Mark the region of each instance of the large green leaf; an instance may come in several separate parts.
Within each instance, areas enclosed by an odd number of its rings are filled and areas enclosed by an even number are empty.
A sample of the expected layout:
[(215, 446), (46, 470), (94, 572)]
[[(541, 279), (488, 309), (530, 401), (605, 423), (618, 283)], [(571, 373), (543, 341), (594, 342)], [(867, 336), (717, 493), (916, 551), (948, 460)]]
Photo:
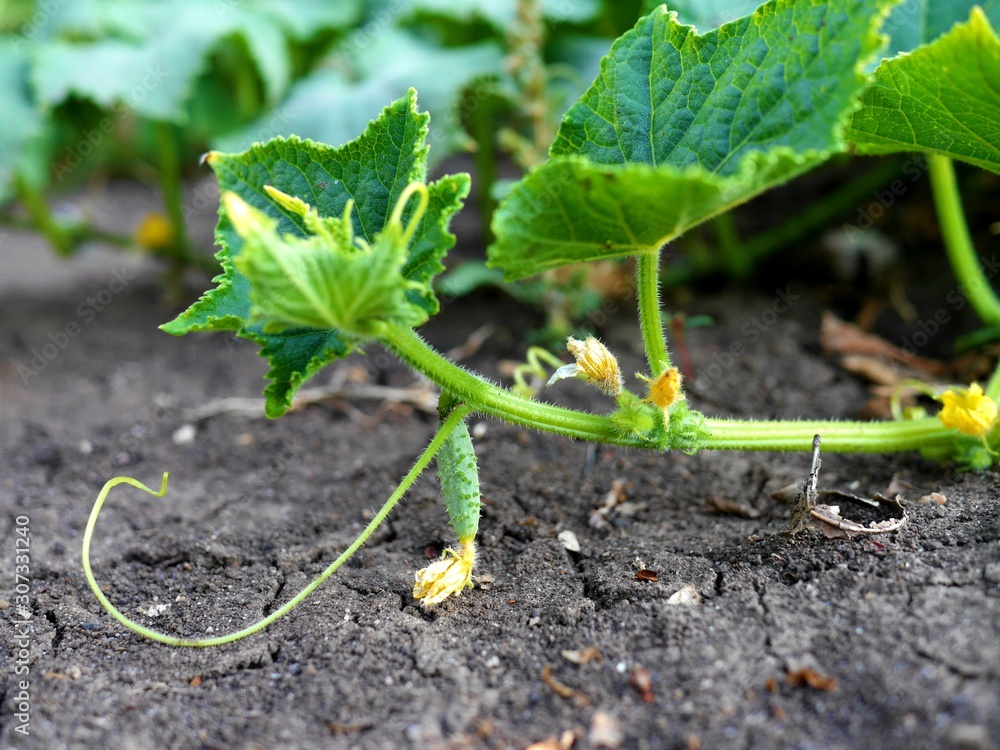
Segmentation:
[[(503, 268), (509, 280), (568, 263), (658, 250), (661, 245), (704, 220), (813, 167), (846, 148), (841, 131), (867, 81), (862, 69), (883, 41), (875, 31), (890, 3), (861, 0), (773, 0), (751, 15), (699, 36), (662, 7), (645, 18), (614, 44), (596, 81), (564, 118), (548, 161), (515, 187), (495, 213), (493, 228), (498, 240), (489, 250), (489, 265)], [(648, 200), (650, 195), (681, 202), (677, 210)]]
[(914, 151), (943, 154), (1000, 173), (1000, 41), (981, 9), (974, 9), (968, 21), (958, 25), (935, 41), (906, 55), (884, 61), (877, 71), (875, 83), (863, 96), (863, 107), (854, 114), (847, 136), (862, 154), (879, 154)]
[[(428, 115), (417, 112), (414, 90), (384, 110), (357, 139), (337, 149), (299, 139), (275, 139), (238, 154), (212, 153), (207, 160), (217, 174), (221, 190), (234, 192), (247, 203), (277, 221), (277, 232), (305, 237), (307, 233), (301, 217), (281, 206), (264, 191), (269, 185), (316, 208), (322, 217), (341, 217), (349, 200), (355, 201), (351, 216), (354, 234), (370, 243), (375, 242), (405, 187), (413, 181), (422, 182), (426, 175)], [(177, 336), (191, 331), (232, 330), (261, 344), (261, 354), (269, 358), (271, 383), (265, 391), (267, 415), (278, 416), (286, 410), (300, 384), (327, 363), (350, 352), (352, 344), (337, 330), (302, 327), (275, 333), (267, 333), (252, 309), (250, 282), (234, 265), (244, 243), (223, 208), (216, 233), (223, 273), (214, 280), (219, 285), (162, 329)], [(441, 270), (441, 259), (455, 241), (446, 226), (469, 190), (468, 175), (454, 175), (429, 185), (429, 206), (415, 233), (402, 274), (424, 289), (407, 291), (407, 299), (432, 315), (439, 305), (429, 289), (432, 276)], [(412, 213), (412, 205), (402, 215), (406, 223)]]

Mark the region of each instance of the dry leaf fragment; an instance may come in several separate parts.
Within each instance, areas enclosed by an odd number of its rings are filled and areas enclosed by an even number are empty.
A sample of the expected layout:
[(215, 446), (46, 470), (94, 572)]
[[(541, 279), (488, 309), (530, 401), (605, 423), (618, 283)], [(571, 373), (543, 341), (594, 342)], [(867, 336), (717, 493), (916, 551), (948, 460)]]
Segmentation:
[(834, 692), (837, 688), (837, 680), (822, 674), (811, 668), (806, 667), (800, 669), (786, 672), (786, 680), (790, 685), (797, 686), (807, 686), (819, 690)]
[(559, 696), (567, 700), (572, 699), (579, 706), (585, 706), (589, 704), (589, 699), (586, 695), (575, 689), (560, 682), (553, 677), (551, 666), (547, 665), (542, 668), (541, 677), (543, 683), (555, 692)]
[(625, 490), (627, 485), (627, 480), (620, 478), (613, 481), (611, 487), (607, 493), (601, 506), (595, 509), (591, 515), (588, 522), (592, 528), (605, 528), (608, 524), (607, 518), (615, 508), (618, 505), (626, 501), (627, 497)]
[(559, 740), (555, 737), (546, 738), (548, 739), (533, 743), (526, 748), (526, 750), (562, 750)]
[(946, 496), (937, 492), (932, 492), (929, 494), (921, 497), (917, 502), (921, 504), (931, 504), (944, 505), (948, 502)]
[(589, 739), (592, 746), (614, 750), (622, 745), (624, 741), (624, 733), (618, 719), (609, 713), (602, 711), (596, 711), (592, 718)]
[(694, 585), (690, 584), (683, 587), (670, 596), (667, 600), (667, 605), (697, 605), (701, 603), (701, 598)]
[(578, 539), (574, 532), (570, 530), (564, 530), (558, 534), (557, 539), (566, 550), (570, 552), (577, 553), (581, 550), (580, 544)]
[(655, 695), (653, 691), (653, 683), (650, 673), (647, 669), (639, 667), (635, 667), (630, 676), (629, 683), (640, 695), (644, 703), (652, 703), (655, 699)]
[(636, 572), (635, 576), (636, 580), (647, 582), (658, 582), (658, 571), (642, 568)]
[(706, 499), (707, 511), (723, 514), (735, 515), (743, 518), (754, 519), (760, 516), (759, 512), (747, 503), (711, 496)]
[(586, 664), (592, 661), (601, 661), (601, 655), (599, 651), (595, 646), (591, 645), (581, 650), (565, 650), (561, 652), (563, 657), (568, 661), (575, 664), (580, 665)]
[(577, 739), (577, 734), (572, 730), (564, 730), (558, 739), (554, 736), (528, 746), (525, 750), (571, 750)]
[(879, 357), (903, 364), (930, 375), (944, 375), (948, 369), (942, 362), (912, 355), (900, 348), (895, 346), (879, 336), (867, 333), (857, 326), (839, 319), (832, 313), (825, 311), (822, 318), (820, 337), (821, 345), (826, 353), (846, 355), (853, 354)]
[(202, 679), (200, 675), (194, 675), (189, 682), (189, 685), (193, 687), (199, 687), (202, 683)]

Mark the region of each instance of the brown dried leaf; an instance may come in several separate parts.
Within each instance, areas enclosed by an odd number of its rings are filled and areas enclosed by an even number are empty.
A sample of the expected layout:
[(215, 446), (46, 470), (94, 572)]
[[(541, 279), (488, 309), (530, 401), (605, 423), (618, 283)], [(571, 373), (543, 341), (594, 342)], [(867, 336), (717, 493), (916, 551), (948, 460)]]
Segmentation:
[(836, 679), (831, 677), (826, 676), (810, 668), (808, 667), (786, 672), (786, 680), (790, 685), (797, 686), (807, 686), (814, 689), (833, 692), (837, 690), (838, 683)]
[(560, 682), (553, 677), (551, 666), (547, 665), (542, 668), (541, 677), (543, 683), (555, 692), (559, 696), (567, 700), (572, 699), (579, 706), (585, 706), (589, 704), (589, 698), (584, 694), (571, 687)]
[(831, 312), (825, 311), (822, 318), (820, 337), (822, 347), (826, 353), (846, 355), (865, 355), (871, 357), (878, 357), (905, 365), (928, 375), (937, 376), (945, 375), (949, 368), (942, 362), (912, 355), (876, 335), (867, 333), (857, 326), (841, 320)]
[(652, 703), (655, 699), (655, 695), (653, 691), (653, 683), (650, 673), (647, 669), (639, 667), (635, 667), (630, 676), (629, 683), (640, 695), (644, 703)]
[(759, 517), (760, 513), (748, 504), (743, 502), (710, 496), (706, 500), (708, 512), (733, 515), (749, 519), (754, 519)]
[(635, 575), (636, 580), (647, 582), (658, 582), (658, 571), (643, 568), (637, 571)]
[(572, 663), (579, 665), (587, 664), (592, 661), (601, 661), (602, 657), (599, 651), (595, 646), (591, 645), (581, 650), (565, 650), (561, 652), (563, 657)]

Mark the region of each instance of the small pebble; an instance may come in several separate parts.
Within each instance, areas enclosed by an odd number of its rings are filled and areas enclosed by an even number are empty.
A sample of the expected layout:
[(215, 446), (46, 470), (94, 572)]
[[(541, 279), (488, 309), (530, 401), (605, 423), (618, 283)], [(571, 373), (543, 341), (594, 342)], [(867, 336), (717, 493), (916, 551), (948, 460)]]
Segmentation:
[(178, 445), (183, 445), (193, 443), (197, 433), (196, 427), (192, 424), (185, 424), (174, 431), (172, 438), (173, 442)]

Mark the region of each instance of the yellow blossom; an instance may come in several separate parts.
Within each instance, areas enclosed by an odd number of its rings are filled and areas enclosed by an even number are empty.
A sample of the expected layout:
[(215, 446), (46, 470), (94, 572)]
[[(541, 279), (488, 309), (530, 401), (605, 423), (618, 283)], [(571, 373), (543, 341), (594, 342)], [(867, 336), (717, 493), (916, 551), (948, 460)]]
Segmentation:
[(168, 218), (160, 212), (150, 212), (143, 217), (134, 235), (135, 242), (141, 247), (151, 250), (163, 250), (171, 247), (175, 240), (173, 226)]
[(648, 401), (664, 410), (678, 401), (681, 397), (681, 389), (682, 377), (678, 368), (672, 367), (666, 369), (653, 380), (639, 373), (635, 375), (649, 384), (649, 390)]
[(568, 377), (580, 377), (596, 386), (606, 394), (615, 397), (622, 391), (622, 379), (618, 363), (615, 357), (599, 340), (591, 336), (582, 341), (569, 336), (566, 347), (574, 357), (577, 362), (559, 368), (549, 380), (549, 384)]
[(460, 546), (458, 552), (450, 548), (445, 550), (440, 559), (416, 573), (413, 595), (426, 608), (437, 604), (452, 595), (460, 595), (465, 588), (472, 587), (472, 571), (475, 564), (476, 554), (474, 539), (460, 540)]
[(990, 397), (984, 394), (982, 389), (976, 382), (967, 389), (951, 389), (941, 394), (938, 398), (944, 406), (937, 415), (945, 426), (957, 429), (963, 433), (975, 436), (984, 436), (997, 417), (998, 409), (996, 402)]

